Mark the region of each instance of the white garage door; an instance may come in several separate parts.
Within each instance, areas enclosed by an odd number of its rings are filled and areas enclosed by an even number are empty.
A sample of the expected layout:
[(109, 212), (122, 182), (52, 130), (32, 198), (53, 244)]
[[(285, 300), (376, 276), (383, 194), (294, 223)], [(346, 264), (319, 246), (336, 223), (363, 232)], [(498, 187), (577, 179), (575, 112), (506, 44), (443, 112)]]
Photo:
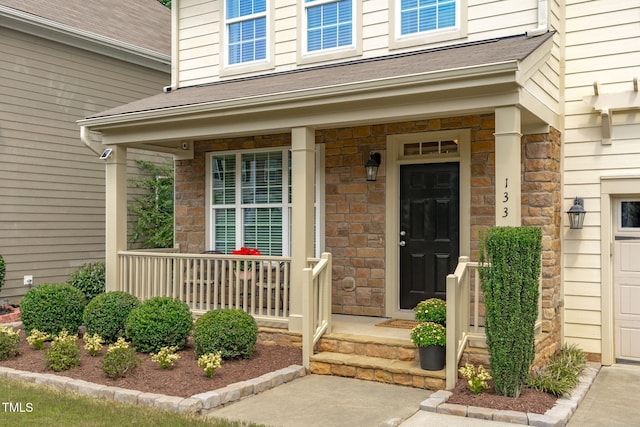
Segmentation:
[(620, 361), (631, 361), (640, 362), (640, 200), (618, 201), (617, 210), (617, 223), (615, 241), (615, 257), (616, 261), (615, 276), (615, 325), (616, 359)]

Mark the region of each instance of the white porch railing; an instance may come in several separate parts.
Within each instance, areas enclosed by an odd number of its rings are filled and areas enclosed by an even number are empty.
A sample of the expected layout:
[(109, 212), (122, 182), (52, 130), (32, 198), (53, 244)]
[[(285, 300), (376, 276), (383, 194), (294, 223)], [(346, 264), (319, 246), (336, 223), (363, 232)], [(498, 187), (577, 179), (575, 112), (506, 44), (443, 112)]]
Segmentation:
[(310, 259), (308, 263), (316, 265), (304, 269), (303, 292), (302, 291), (303, 304), (302, 323), (303, 331), (302, 335), (303, 351), (303, 366), (308, 369), (310, 366), (310, 359), (313, 353), (313, 349), (315, 345), (324, 333), (331, 331), (331, 295), (332, 261), (330, 253), (323, 253), (320, 259)]
[(254, 316), (261, 325), (279, 327), (288, 326), (289, 308), (290, 270), (291, 257), (274, 256), (249, 256), (214, 254), (183, 254), (174, 252), (149, 250), (119, 252), (120, 264), (120, 290), (128, 292), (143, 300), (159, 296), (177, 298), (187, 303), (194, 314), (203, 314), (211, 310), (223, 308), (238, 308)]
[[(477, 268), (478, 262), (470, 262), (468, 257), (460, 257), (454, 273), (447, 276), (446, 284), (447, 300), (447, 328), (446, 363), (446, 390), (454, 388), (458, 377), (457, 368), (464, 351), (471, 340), (477, 340), (484, 343), (486, 339), (484, 331), (480, 324), (480, 280)], [(473, 299), (470, 298), (473, 291)], [(473, 281), (470, 279), (473, 274)], [(470, 284), (473, 283), (473, 290)]]

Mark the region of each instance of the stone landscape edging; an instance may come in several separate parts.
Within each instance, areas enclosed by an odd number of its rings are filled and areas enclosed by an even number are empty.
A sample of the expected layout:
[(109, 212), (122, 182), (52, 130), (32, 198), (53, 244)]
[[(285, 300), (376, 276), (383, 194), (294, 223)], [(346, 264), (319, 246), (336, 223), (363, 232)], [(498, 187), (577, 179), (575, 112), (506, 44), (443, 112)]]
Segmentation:
[(430, 397), (420, 403), (420, 409), (429, 412), (504, 422), (542, 427), (562, 427), (566, 425), (573, 414), (586, 395), (600, 369), (600, 364), (591, 363), (580, 378), (579, 383), (568, 397), (557, 398), (555, 405), (544, 413), (540, 414), (501, 410), (446, 403), (453, 392), (442, 390), (434, 392)]
[[(0, 366), (0, 378), (4, 378), (48, 386), (63, 391), (69, 391), (92, 397), (117, 401), (129, 404), (137, 404), (175, 412), (197, 414), (204, 410), (208, 410), (234, 402), (242, 398), (265, 391), (298, 378), (306, 375), (306, 369), (300, 365), (291, 365), (288, 367), (264, 374), (256, 378), (231, 384), (216, 390), (196, 394), (188, 398), (139, 391), (89, 382), (64, 376), (47, 373), (37, 373)], [(1, 326), (17, 328), (22, 328), (22, 322), (5, 323)]]
[(139, 391), (89, 382), (60, 375), (45, 373), (37, 373), (0, 366), (0, 378), (4, 378), (48, 386), (63, 391), (69, 391), (96, 398), (112, 400), (130, 404), (137, 404), (175, 412), (197, 414), (204, 410), (208, 410), (231, 403), (245, 397), (262, 392), (306, 375), (306, 369), (299, 365), (289, 365), (291, 366), (268, 373), (256, 378), (231, 384), (222, 388), (194, 395), (188, 398)]

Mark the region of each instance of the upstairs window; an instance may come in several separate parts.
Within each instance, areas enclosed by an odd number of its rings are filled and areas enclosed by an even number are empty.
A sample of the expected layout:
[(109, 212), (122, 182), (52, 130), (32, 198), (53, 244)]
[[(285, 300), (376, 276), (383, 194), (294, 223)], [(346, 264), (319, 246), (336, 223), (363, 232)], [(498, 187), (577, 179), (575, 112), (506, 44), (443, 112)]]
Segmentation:
[(457, 25), (456, 18), (457, 0), (400, 0), (400, 36), (410, 35), (438, 30), (455, 28)]
[(354, 43), (353, 0), (305, 0), (306, 30), (307, 43), (306, 44), (306, 51), (312, 53), (330, 49), (334, 49), (344, 47), (351, 47)]
[(267, 59), (267, 0), (226, 0), (226, 17), (228, 64), (231, 65), (248, 63)]

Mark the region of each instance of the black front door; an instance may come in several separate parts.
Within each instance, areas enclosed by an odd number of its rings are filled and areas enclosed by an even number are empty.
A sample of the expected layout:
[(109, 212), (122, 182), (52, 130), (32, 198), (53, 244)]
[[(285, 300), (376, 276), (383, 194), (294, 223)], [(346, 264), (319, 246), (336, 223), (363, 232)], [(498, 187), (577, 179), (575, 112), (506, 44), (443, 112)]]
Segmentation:
[(446, 298), (446, 276), (455, 270), (459, 253), (459, 163), (436, 163), (400, 166), (400, 309), (412, 309), (422, 300), (433, 297)]

